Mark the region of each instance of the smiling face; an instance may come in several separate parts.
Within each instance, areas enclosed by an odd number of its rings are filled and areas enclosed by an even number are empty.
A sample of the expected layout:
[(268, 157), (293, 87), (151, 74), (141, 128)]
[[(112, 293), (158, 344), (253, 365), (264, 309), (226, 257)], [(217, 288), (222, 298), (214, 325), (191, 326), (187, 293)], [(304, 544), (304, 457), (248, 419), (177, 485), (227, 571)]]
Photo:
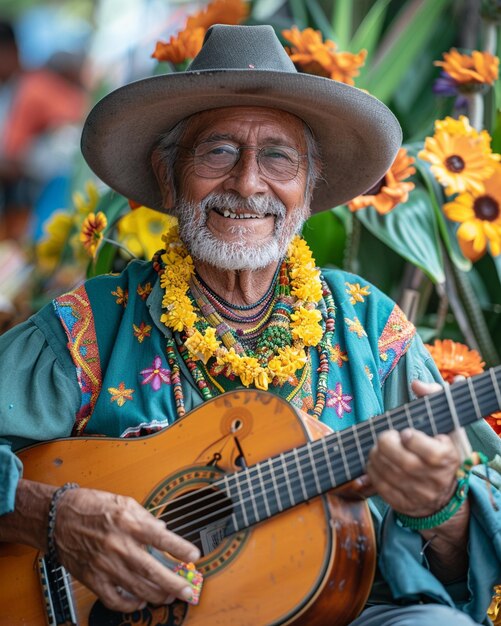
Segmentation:
[[(282, 154), (277, 147), (294, 148), (301, 156), (307, 152), (303, 122), (291, 114), (273, 109), (254, 107), (234, 107), (203, 112), (191, 118), (180, 143), (186, 150), (181, 149), (177, 165), (178, 197), (174, 213), (179, 217), (181, 237), (194, 258), (225, 269), (257, 269), (278, 262), (285, 254), (289, 242), (300, 229), (309, 212), (306, 200), (307, 158), (300, 158), (298, 172), (289, 180), (274, 180), (261, 171), (257, 161), (258, 149), (264, 146), (274, 146), (278, 150), (272, 152), (272, 157), (282, 159)], [(233, 147), (250, 146), (258, 148), (241, 150), (239, 159), (231, 170), (214, 178), (203, 177), (196, 171), (192, 149), (216, 140)]]

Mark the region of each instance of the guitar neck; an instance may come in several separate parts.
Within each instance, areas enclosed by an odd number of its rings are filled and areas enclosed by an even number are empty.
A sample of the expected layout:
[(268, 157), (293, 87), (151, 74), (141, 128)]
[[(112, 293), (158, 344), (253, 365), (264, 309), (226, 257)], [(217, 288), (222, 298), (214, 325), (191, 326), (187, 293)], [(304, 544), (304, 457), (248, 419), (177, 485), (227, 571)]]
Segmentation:
[(368, 455), (380, 434), (389, 429), (402, 430), (410, 426), (431, 436), (450, 432), (456, 428), (462, 427), (501, 409), (501, 366), (497, 366), (478, 376), (457, 382), (434, 394), (418, 399), (363, 422), (263, 461), (247, 469), (226, 476), (217, 483), (233, 501), (233, 513), (225, 531), (227, 535), (252, 525), (346, 483), (364, 474)]

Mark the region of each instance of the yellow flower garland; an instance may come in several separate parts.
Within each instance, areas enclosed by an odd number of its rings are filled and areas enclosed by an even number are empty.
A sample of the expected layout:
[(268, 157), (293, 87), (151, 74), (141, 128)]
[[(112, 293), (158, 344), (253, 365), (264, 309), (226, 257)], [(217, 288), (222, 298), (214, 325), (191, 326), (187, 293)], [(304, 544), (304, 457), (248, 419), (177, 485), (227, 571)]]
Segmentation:
[(296, 299), (290, 325), (294, 345), (279, 348), (273, 357), (263, 367), (258, 358), (251, 356), (240, 356), (233, 348), (227, 349), (216, 336), (216, 328), (209, 327), (202, 333), (194, 327), (199, 318), (188, 295), (189, 283), (194, 271), (193, 260), (179, 238), (178, 227), (174, 224), (162, 238), (167, 249), (161, 258), (166, 266), (161, 276), (161, 286), (164, 290), (162, 305), (165, 311), (160, 318), (165, 325), (174, 331), (184, 331), (187, 336), (185, 345), (194, 360), (200, 360), (205, 364), (212, 357), (216, 357), (217, 365), (223, 367), (226, 372), (240, 378), (243, 385), (247, 387), (253, 384), (260, 389), (266, 390), (274, 378), (281, 385), (292, 377), (296, 371), (303, 368), (307, 360), (305, 347), (318, 345), (323, 335), (321, 312), (316, 309), (316, 304), (322, 299), (322, 288), (319, 271), (316, 267), (311, 251), (305, 241), (297, 235), (288, 247), (288, 266), (291, 295)]

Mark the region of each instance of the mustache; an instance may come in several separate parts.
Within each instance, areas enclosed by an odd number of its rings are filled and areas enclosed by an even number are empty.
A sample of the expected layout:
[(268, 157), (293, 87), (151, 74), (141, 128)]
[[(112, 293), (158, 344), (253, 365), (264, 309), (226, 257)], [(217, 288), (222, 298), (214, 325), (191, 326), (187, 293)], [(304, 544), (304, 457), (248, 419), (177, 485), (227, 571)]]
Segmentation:
[(284, 204), (276, 198), (269, 196), (256, 195), (244, 198), (237, 194), (231, 193), (222, 193), (212, 192), (205, 197), (200, 203), (200, 207), (206, 216), (210, 210), (217, 209), (226, 209), (234, 211), (249, 211), (261, 217), (268, 215), (273, 215), (283, 219), (286, 215), (286, 208)]

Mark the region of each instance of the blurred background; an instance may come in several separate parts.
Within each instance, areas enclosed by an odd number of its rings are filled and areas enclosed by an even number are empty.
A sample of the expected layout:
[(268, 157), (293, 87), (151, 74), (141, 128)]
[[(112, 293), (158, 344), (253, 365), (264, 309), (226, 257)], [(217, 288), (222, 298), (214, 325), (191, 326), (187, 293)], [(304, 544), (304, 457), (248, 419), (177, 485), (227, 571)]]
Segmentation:
[[(286, 46), (292, 45), (283, 32), (295, 25), (302, 32), (309, 28), (340, 53), (338, 67), (347, 63), (345, 53), (360, 62), (349, 75), (327, 74), (313, 64), (298, 69), (344, 80), (382, 99), (396, 114), (403, 128), (405, 146), (414, 159), (439, 119), (475, 113), (475, 127), (487, 129), (493, 153), (501, 150), (501, 131), (498, 108), (501, 99), (499, 81), (461, 84), (434, 64), (452, 47), (461, 51), (486, 50), (498, 54), (501, 7), (500, 0), (225, 0), (190, 2), (179, 0), (67, 0), (60, 2), (25, 0), (0, 0), (0, 333), (24, 319), (56, 295), (73, 288), (86, 277), (122, 268), (131, 257), (151, 258), (151, 251), (161, 247), (160, 235), (166, 226), (165, 218), (144, 208), (131, 207), (126, 198), (118, 197), (93, 176), (79, 153), (80, 130), (88, 110), (100, 97), (123, 84), (159, 72), (179, 71), (186, 68), (187, 58), (152, 57), (158, 42), (170, 42), (185, 29), (189, 16), (197, 15), (207, 28), (211, 17), (221, 22), (227, 10), (229, 23), (271, 23)], [(338, 266), (361, 274), (397, 300), (417, 326), (425, 342), (448, 336), (478, 350), (486, 364), (498, 364), (501, 341), (501, 257), (492, 241), (477, 255), (470, 254), (458, 236), (458, 225), (447, 218), (441, 208), (447, 199), (424, 162), (418, 160), (411, 179), (414, 190), (385, 216), (372, 206), (356, 211), (343, 205), (310, 219), (304, 232), (320, 266)], [(99, 234), (99, 249), (85, 250), (80, 237), (83, 217), (101, 211), (107, 216), (106, 230)]]

